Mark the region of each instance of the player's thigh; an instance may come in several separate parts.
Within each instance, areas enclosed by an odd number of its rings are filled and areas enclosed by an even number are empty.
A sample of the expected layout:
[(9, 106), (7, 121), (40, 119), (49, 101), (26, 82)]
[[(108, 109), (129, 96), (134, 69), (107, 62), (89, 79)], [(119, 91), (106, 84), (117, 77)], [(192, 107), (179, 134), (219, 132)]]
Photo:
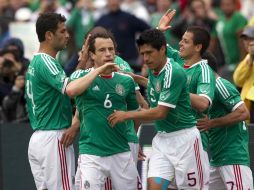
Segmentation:
[(45, 179), (44, 172), (42, 165), (44, 158), (44, 152), (40, 150), (44, 149), (43, 148), (43, 144), (41, 142), (44, 138), (43, 139), (43, 134), (39, 134), (38, 132), (34, 132), (30, 139), (28, 149), (28, 158), (35, 183), (37, 189), (46, 189)]
[(111, 167), (110, 172), (112, 183), (113, 189), (119, 190), (124, 188), (126, 190), (138, 190), (142, 189), (142, 187), (139, 175), (135, 164), (133, 160), (133, 157), (130, 151), (122, 153), (121, 153), (111, 156)]
[(215, 167), (211, 166), (210, 169), (209, 187), (209, 190), (226, 190), (226, 187), (222, 179), (220, 172), (219, 167)]
[(227, 189), (231, 190), (242, 189), (246, 190), (251, 189), (253, 189), (253, 180), (252, 173), (249, 167), (244, 165), (229, 165), (225, 166), (219, 167), (221, 175), (225, 185), (226, 185)]
[(148, 190), (167, 190), (170, 183), (171, 182), (167, 180), (159, 177), (150, 177), (152, 178), (148, 178)]
[(80, 156), (80, 166), (81, 182), (81, 186), (80, 190), (87, 190), (85, 189), (94, 190), (103, 190), (104, 188), (105, 180), (107, 177), (106, 171), (104, 170), (103, 166), (105, 163), (105, 159), (104, 159), (101, 157), (92, 155), (82, 154)]
[[(182, 156), (180, 158), (178, 155), (178, 162), (175, 167), (176, 183), (178, 187), (178, 188), (187, 189), (203, 189), (204, 187), (205, 176), (206, 176), (205, 172), (209, 171), (209, 165), (205, 165), (205, 157), (203, 148), (200, 135), (198, 130), (196, 129), (190, 130), (192, 129), (188, 130), (187, 130), (186, 134), (183, 134), (181, 138), (187, 140), (187, 141), (184, 147), (182, 146), (180, 150), (184, 153), (182, 155), (180, 151), (178, 154)], [(205, 182), (208, 183), (208, 181)]]
[(61, 189), (66, 189), (71, 188), (69, 189), (74, 189), (75, 177), (75, 165), (74, 150), (72, 145), (66, 148), (60, 143), (61, 137), (64, 131), (65, 130), (60, 130), (56, 131), (52, 131), (48, 133), (48, 137), (50, 141), (44, 148), (47, 153), (45, 157), (45, 159), (43, 163), (43, 167), (45, 168), (44, 173), (46, 180), (46, 185), (48, 190)]

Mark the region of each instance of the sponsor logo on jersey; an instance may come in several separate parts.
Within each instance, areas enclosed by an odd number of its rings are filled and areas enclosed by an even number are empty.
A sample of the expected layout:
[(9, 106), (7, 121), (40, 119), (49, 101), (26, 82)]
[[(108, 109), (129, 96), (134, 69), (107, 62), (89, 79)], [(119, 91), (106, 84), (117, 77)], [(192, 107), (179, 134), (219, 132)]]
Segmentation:
[(90, 189), (90, 183), (87, 181), (85, 181), (84, 184), (84, 188), (86, 189)]
[(123, 96), (124, 96), (125, 92), (125, 90), (123, 86), (124, 85), (118, 84), (117, 83), (115, 90), (118, 95)]
[(98, 85), (95, 86), (91, 89), (94, 91), (100, 91), (100, 87), (99, 89)]

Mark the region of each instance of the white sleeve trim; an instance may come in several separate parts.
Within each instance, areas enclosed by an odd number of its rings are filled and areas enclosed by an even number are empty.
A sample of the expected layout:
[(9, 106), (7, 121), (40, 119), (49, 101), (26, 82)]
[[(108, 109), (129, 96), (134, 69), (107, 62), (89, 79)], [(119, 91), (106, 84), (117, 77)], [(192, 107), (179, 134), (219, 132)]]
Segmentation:
[(206, 98), (207, 98), (210, 104), (209, 107), (212, 105), (212, 101), (210, 97), (205, 94), (199, 94), (197, 95), (202, 96)]
[(158, 105), (162, 105), (167, 107), (174, 108), (177, 106), (172, 104), (171, 104), (159, 101), (158, 104)]
[(64, 82), (62, 90), (62, 94), (64, 94), (68, 83), (69, 79), (67, 76), (64, 81)]
[(140, 90), (140, 88), (141, 87), (137, 86), (135, 88), (136, 92), (138, 90)]
[(239, 102), (232, 108), (232, 112), (236, 110), (236, 109), (245, 102), (241, 101)]

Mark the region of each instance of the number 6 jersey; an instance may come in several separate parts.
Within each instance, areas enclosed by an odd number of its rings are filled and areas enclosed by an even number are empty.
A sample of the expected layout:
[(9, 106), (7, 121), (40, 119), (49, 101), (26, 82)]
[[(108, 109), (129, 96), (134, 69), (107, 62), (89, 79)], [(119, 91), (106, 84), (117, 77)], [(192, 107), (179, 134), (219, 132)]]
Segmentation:
[[(87, 154), (101, 156), (108, 156), (119, 153), (129, 151), (127, 136), (128, 125), (126, 121), (118, 124), (113, 128), (110, 126), (107, 117), (116, 110), (120, 110), (124, 111), (129, 110), (135, 110), (139, 108), (139, 106), (136, 100), (135, 87), (134, 81), (130, 76), (116, 72), (115, 72), (109, 77), (105, 77), (97, 76), (96, 78), (84, 93), (74, 98), (78, 110), (81, 124), (79, 146), (80, 154)], [(85, 70), (78, 70), (71, 75), (71, 80), (74, 80), (83, 76), (90, 72), (93, 68)]]

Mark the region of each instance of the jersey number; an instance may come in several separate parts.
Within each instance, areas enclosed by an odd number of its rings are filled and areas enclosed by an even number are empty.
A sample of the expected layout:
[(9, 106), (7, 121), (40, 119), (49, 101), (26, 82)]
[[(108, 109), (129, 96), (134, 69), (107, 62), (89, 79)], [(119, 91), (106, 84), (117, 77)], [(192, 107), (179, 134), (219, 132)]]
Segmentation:
[(112, 107), (112, 103), (109, 99), (109, 94), (107, 94), (105, 99), (104, 102), (104, 107), (107, 108), (111, 108)]
[(30, 99), (32, 104), (32, 109), (34, 115), (35, 113), (35, 107), (33, 95), (32, 90), (32, 84), (28, 79), (26, 85), (27, 90), (26, 88), (28, 98)]
[(189, 183), (187, 184), (192, 187), (196, 185), (196, 180), (195, 176), (192, 175), (195, 175), (195, 172), (191, 172), (193, 173), (188, 173), (187, 175)]
[(150, 93), (151, 99), (150, 97), (151, 102), (154, 102), (152, 103), (156, 102), (156, 100), (154, 94), (154, 89), (152, 88), (150, 89)]

